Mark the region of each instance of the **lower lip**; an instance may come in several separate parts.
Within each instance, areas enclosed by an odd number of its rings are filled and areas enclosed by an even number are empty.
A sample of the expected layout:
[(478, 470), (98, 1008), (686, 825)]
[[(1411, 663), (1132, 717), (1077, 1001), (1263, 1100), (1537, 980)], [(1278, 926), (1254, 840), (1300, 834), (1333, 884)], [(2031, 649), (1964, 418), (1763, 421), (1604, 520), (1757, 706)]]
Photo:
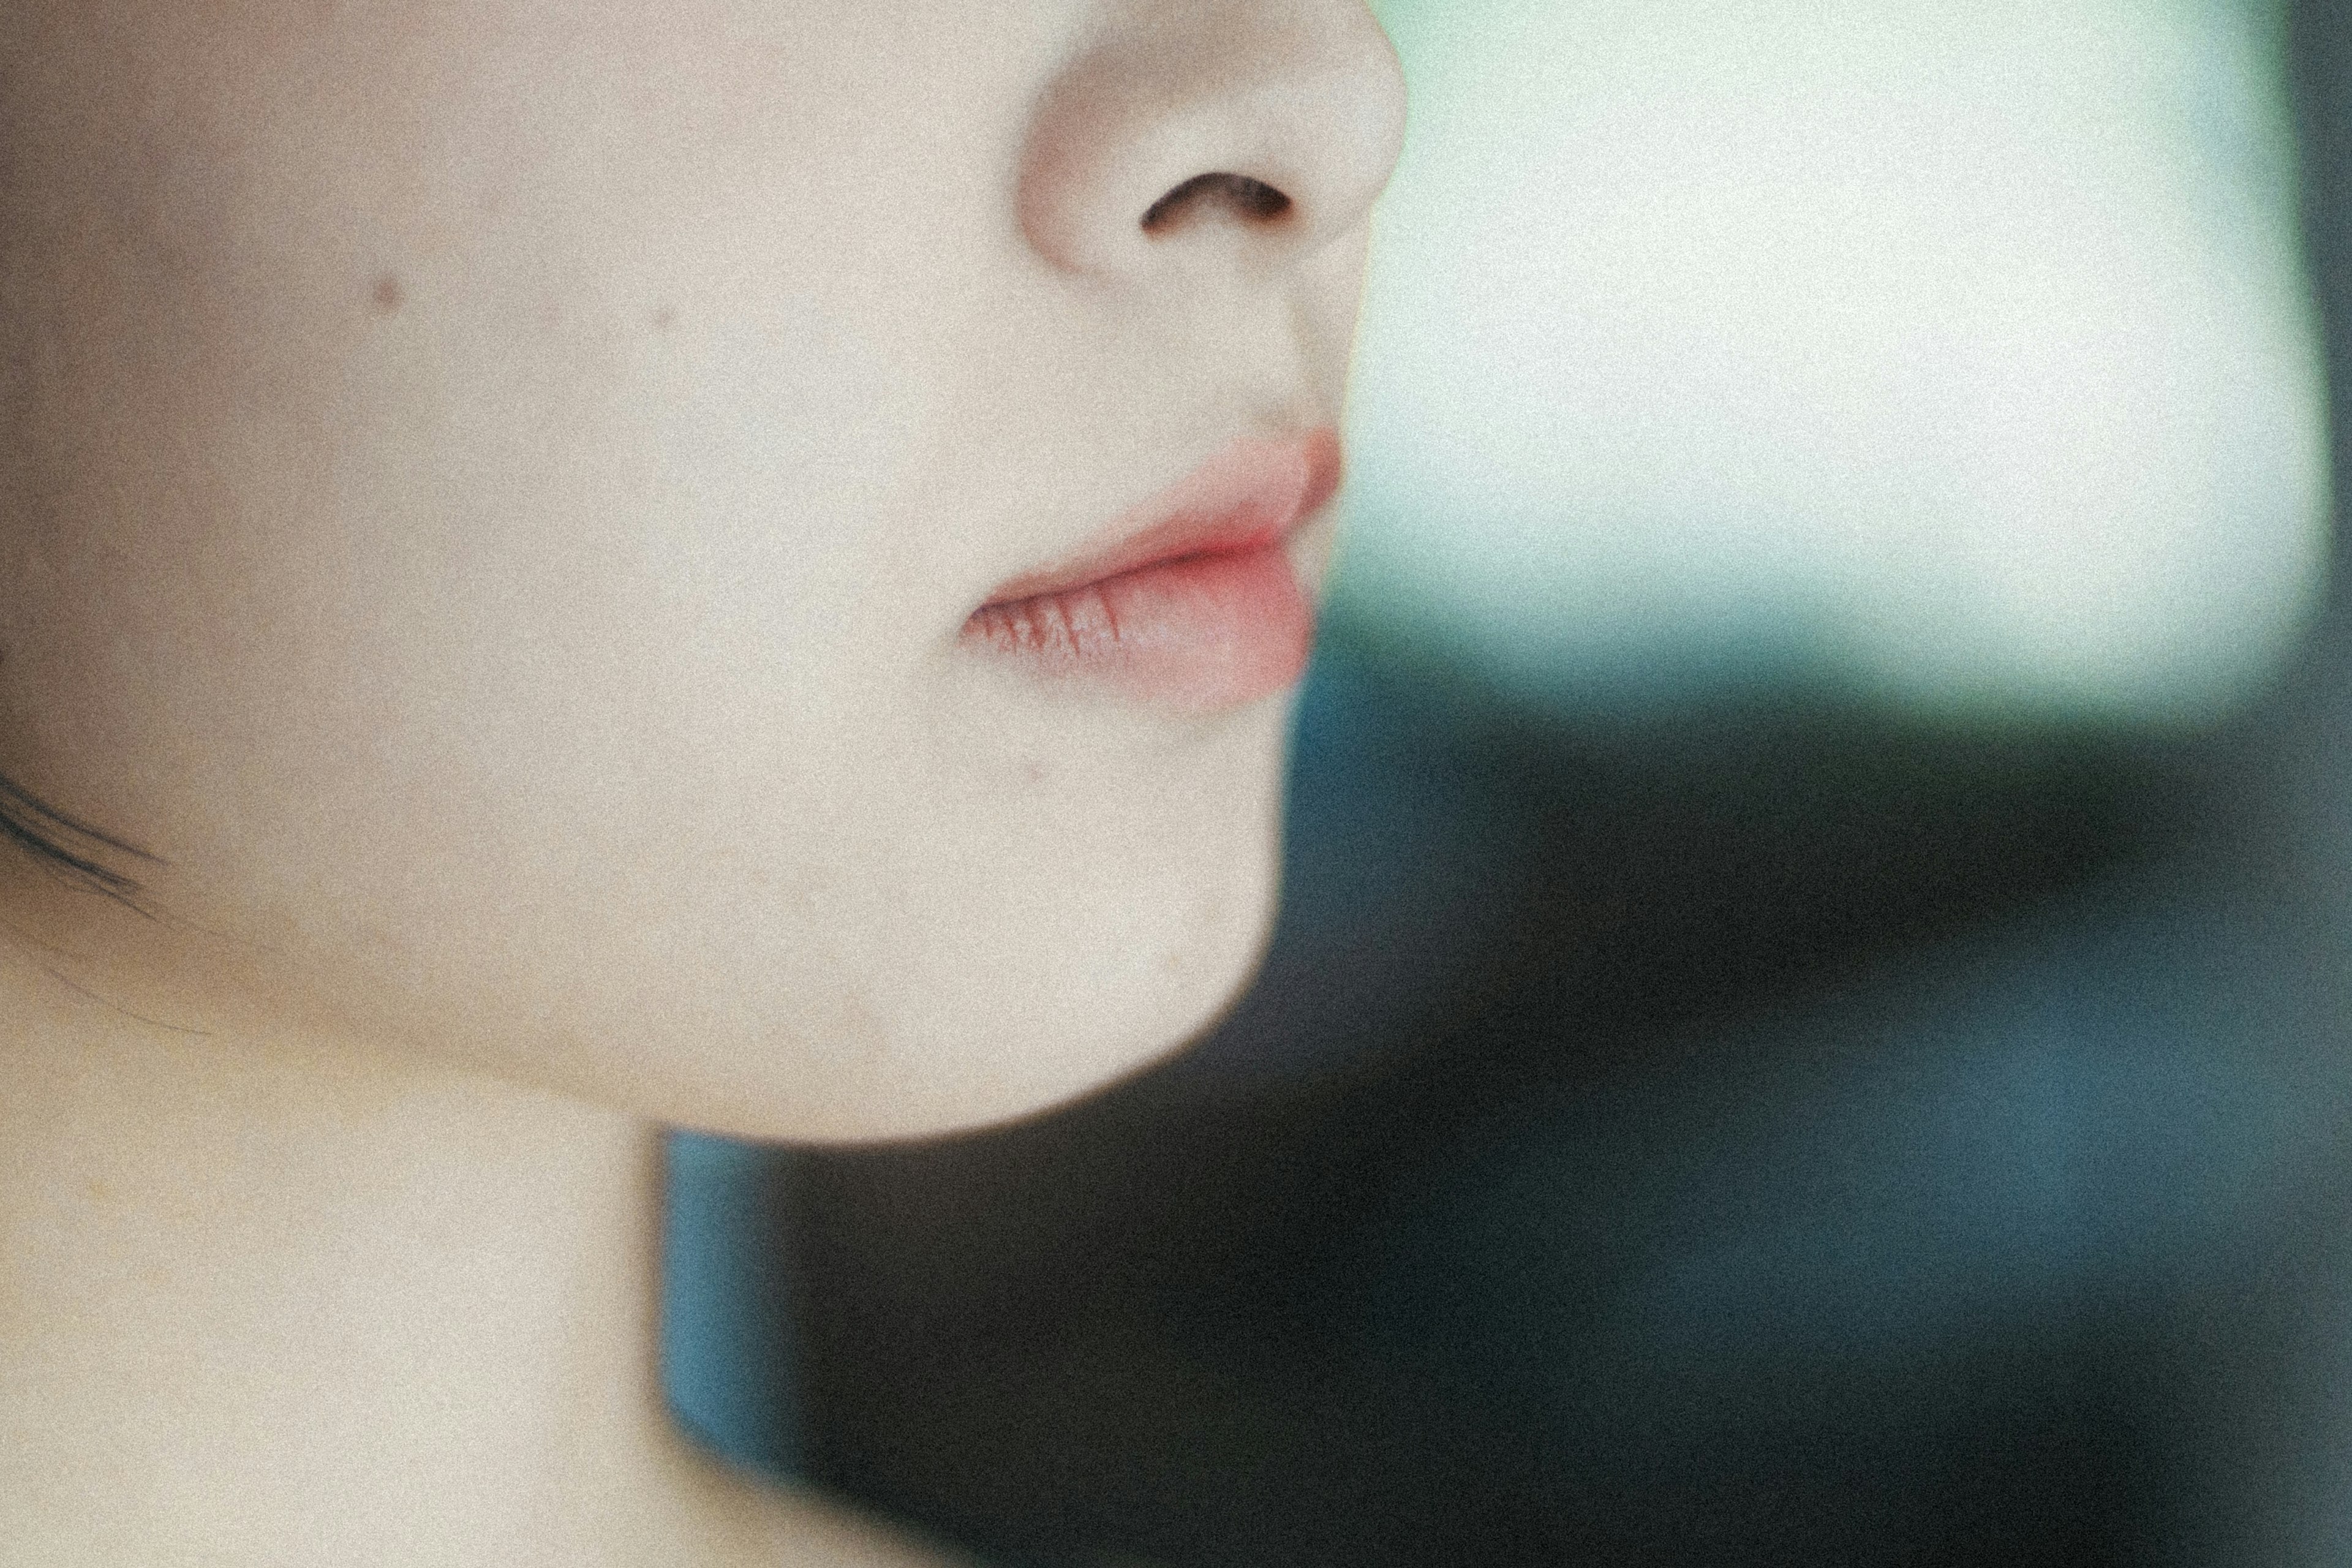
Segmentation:
[[(1289, 440), (1239, 440), (1132, 515), (1149, 520), (1121, 544), (1121, 525), (1113, 525), (1103, 574), (1074, 584), (1068, 573), (1034, 577), (973, 612), (961, 630), (962, 644), (1048, 680), (1076, 680), (1125, 698), (1185, 712), (1207, 712), (1253, 703), (1295, 686), (1305, 672), (1315, 636), (1315, 609), (1291, 559), (1288, 543), (1329, 499), (1339, 482), (1340, 455), (1336, 433), (1326, 427)], [(1150, 550), (1154, 537), (1194, 542), (1190, 552), (1119, 568), (1119, 557)]]
[(1079, 587), (981, 609), (969, 621), (963, 636), (995, 653), (1018, 658), (1040, 676), (1088, 678), (1126, 696), (1189, 712), (1211, 711), (1254, 702), (1295, 686), (1306, 669), (1314, 639), (1315, 616), (1280, 536), (1255, 546), (1160, 563)]

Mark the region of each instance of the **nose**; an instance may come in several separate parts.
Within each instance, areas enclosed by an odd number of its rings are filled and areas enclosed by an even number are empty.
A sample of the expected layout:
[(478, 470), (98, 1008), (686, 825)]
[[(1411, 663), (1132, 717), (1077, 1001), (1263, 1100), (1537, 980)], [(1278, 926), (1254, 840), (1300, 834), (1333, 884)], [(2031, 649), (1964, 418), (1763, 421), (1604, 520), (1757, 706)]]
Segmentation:
[(1180, 265), (1228, 265), (1246, 271), (1275, 271), (1357, 227), (1387, 180), (1400, 151), (1404, 127), (1404, 86), (1394, 51), (1361, 0), (1120, 0), (1097, 34), (1053, 79), (1040, 98), (1024, 149), (1018, 189), (1019, 218), (1029, 245), (1058, 269), (1105, 278), (1139, 278)]

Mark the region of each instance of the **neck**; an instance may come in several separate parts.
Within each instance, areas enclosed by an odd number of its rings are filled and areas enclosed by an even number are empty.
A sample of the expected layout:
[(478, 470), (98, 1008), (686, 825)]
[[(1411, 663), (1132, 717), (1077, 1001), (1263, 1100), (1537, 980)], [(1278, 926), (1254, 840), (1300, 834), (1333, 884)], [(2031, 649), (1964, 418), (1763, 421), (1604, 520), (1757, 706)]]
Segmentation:
[(657, 1137), (648, 1124), (495, 1079), (288, 1041), (195, 1037), (154, 1028), (62, 989), (0, 954), (0, 1540), (60, 1543), (49, 1561), (135, 1562), (187, 1552), (224, 1561), (324, 1563), (535, 1562), (572, 1535), (599, 1547), (571, 1560), (600, 1560), (678, 1463), (656, 1365)]

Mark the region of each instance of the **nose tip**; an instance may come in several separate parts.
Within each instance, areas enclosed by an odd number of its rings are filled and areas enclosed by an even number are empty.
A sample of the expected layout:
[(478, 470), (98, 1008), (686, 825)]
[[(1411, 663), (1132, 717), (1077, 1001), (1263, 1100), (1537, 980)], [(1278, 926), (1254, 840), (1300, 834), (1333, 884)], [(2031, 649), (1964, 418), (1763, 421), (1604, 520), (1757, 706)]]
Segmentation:
[(1057, 268), (1098, 276), (1142, 275), (1181, 261), (1215, 258), (1239, 267), (1276, 268), (1355, 228), (1386, 182), (1401, 148), (1404, 120), (1403, 81), (1392, 48), (1360, 0), (1196, 0), (1139, 7), (1058, 74), (1040, 99), (1024, 149), (1019, 188), (1020, 222), (1030, 245)]

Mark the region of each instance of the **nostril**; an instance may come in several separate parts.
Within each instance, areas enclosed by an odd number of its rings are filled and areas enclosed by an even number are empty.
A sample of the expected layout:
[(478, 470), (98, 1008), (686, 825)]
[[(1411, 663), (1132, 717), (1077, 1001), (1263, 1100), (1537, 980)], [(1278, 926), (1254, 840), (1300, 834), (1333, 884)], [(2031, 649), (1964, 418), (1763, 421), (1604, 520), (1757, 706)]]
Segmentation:
[(1281, 219), (1294, 206), (1290, 197), (1276, 187), (1249, 176), (1220, 172), (1200, 174), (1178, 184), (1155, 201), (1141, 217), (1141, 227), (1148, 235), (1163, 233), (1186, 224), (1204, 208), (1220, 209), (1252, 225)]

